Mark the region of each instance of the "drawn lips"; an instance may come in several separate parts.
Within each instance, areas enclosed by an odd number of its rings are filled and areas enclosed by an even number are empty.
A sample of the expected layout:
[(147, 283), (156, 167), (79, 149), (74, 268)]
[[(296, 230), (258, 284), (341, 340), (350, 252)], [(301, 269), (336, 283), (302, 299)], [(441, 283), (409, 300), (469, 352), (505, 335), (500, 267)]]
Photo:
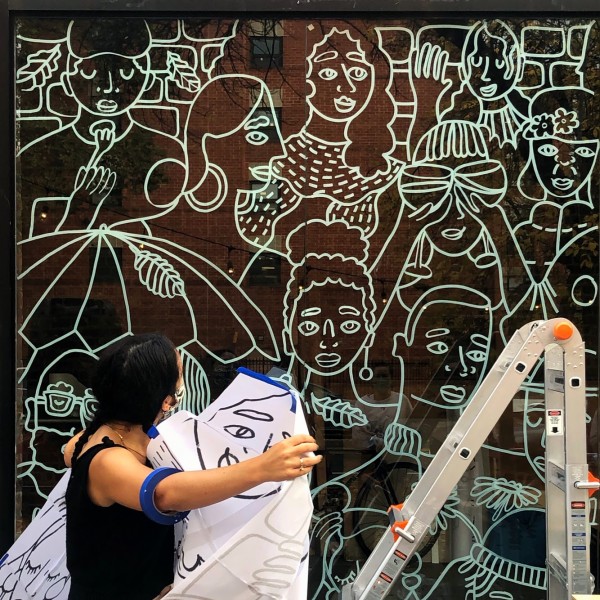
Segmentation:
[(254, 179), (259, 181), (266, 182), (271, 181), (271, 168), (267, 165), (259, 165), (250, 167), (250, 171)]
[(96, 106), (99, 112), (106, 113), (111, 113), (115, 111), (118, 107), (118, 105), (115, 101), (102, 99), (97, 102)]
[(492, 97), (496, 95), (498, 86), (495, 84), (490, 84), (490, 85), (480, 88), (480, 92), (482, 96), (487, 98)]
[(453, 241), (461, 239), (464, 233), (466, 228), (462, 227), (463, 228), (450, 228), (442, 230), (442, 236), (448, 240)]
[(340, 363), (341, 359), (340, 355), (333, 353), (321, 353), (315, 356), (315, 360), (320, 367), (327, 368), (335, 367)]
[(573, 179), (563, 178), (552, 178), (552, 185), (557, 189), (561, 191), (568, 191), (573, 187), (574, 183)]
[(450, 385), (445, 385), (440, 388), (440, 395), (444, 401), (448, 403), (453, 405), (461, 403), (465, 400), (466, 395), (466, 391), (464, 388)]
[(340, 112), (344, 113), (349, 112), (353, 110), (356, 104), (355, 100), (346, 96), (342, 96), (335, 99), (334, 102), (336, 109)]

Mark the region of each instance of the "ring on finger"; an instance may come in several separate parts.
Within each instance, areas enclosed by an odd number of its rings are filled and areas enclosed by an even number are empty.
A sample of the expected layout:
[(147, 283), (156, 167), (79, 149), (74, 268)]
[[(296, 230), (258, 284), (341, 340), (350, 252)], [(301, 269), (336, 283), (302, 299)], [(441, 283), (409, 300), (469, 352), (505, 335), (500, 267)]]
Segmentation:
[(299, 467), (300, 471), (303, 471), (304, 469), (303, 457), (300, 457), (300, 465)]

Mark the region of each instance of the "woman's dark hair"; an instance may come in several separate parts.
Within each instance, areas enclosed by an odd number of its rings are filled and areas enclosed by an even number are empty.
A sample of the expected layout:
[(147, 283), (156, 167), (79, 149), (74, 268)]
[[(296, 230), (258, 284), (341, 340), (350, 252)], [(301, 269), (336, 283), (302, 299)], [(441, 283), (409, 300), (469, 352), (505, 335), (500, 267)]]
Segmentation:
[(101, 355), (92, 383), (92, 389), (97, 401), (97, 407), (93, 419), (76, 445), (74, 452), (74, 458), (78, 456), (83, 446), (92, 434), (102, 425), (111, 421), (123, 421), (133, 424), (141, 424), (144, 431), (147, 432), (157, 415), (166, 396), (174, 393), (179, 375), (176, 350), (173, 344), (166, 336), (156, 333), (131, 336), (112, 345)]

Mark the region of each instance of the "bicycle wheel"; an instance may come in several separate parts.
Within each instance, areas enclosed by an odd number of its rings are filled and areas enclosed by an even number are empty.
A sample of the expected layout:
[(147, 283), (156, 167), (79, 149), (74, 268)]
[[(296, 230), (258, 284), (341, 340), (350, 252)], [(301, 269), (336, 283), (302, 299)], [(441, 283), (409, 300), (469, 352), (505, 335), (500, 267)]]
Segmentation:
[[(403, 502), (408, 496), (419, 478), (419, 474), (416, 464), (409, 462), (398, 462), (379, 466), (373, 474), (366, 480), (357, 493), (353, 516), (353, 530), (356, 534), (357, 544), (367, 556), (371, 553), (385, 531), (389, 529), (389, 520), (387, 511), (390, 506)], [(429, 552), (437, 540), (439, 533), (435, 535), (426, 537), (419, 550), (422, 558)]]

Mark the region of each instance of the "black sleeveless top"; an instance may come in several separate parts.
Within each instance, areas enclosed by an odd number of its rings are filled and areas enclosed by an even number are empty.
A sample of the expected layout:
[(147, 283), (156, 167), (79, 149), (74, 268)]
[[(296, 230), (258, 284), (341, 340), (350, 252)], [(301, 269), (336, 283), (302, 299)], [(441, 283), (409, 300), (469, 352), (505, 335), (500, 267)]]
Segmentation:
[(100, 507), (91, 501), (87, 492), (88, 473), (91, 461), (100, 451), (116, 445), (106, 436), (100, 444), (91, 447), (74, 461), (66, 493), (66, 543), (67, 567), (71, 576), (71, 588), (68, 600), (152, 600), (166, 586), (173, 582), (174, 550), (174, 531), (172, 526), (159, 525), (147, 518), (143, 512), (131, 509), (118, 504), (107, 507)]

